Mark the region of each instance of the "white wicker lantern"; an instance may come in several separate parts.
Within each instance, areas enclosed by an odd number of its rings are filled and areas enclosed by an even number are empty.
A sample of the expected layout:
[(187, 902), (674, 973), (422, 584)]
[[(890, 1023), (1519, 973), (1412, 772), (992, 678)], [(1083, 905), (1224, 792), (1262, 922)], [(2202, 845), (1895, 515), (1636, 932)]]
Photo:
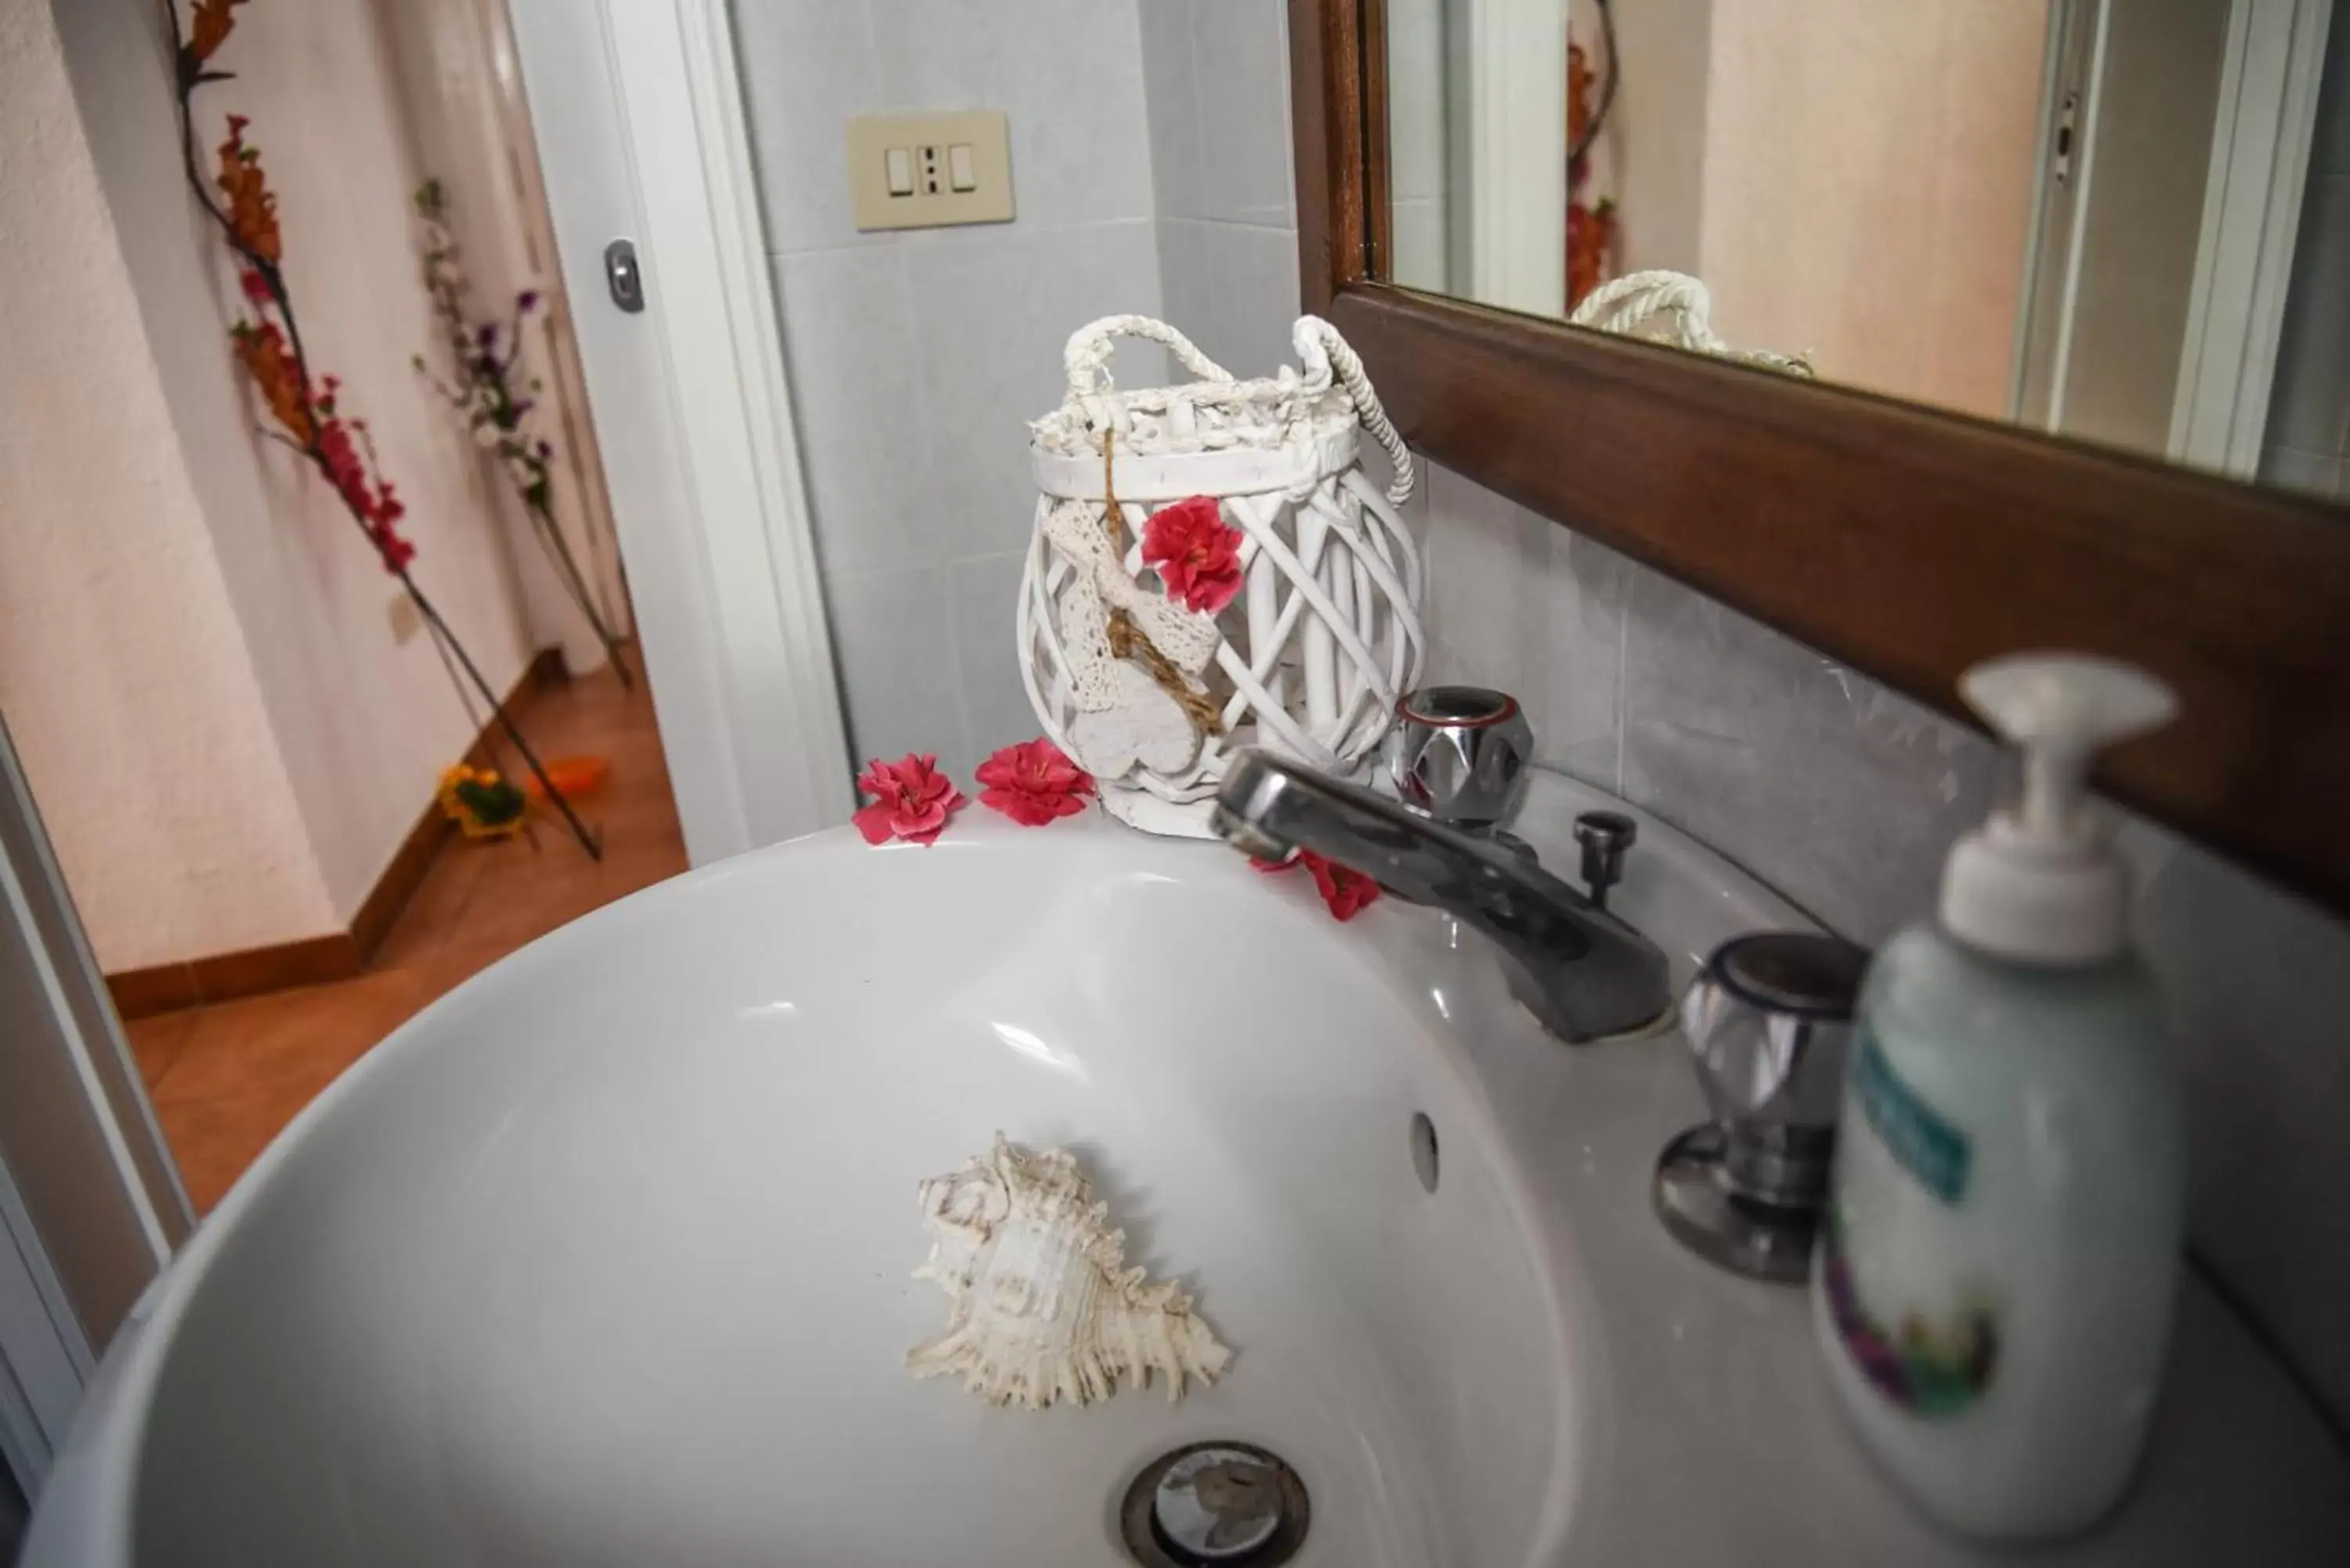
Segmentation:
[[(1097, 320), (1070, 337), (1065, 355), (1069, 390), (1063, 406), (1033, 425), (1032, 461), (1041, 493), (1015, 618), (1019, 656), (1028, 694), (1046, 733), (1098, 780), (1108, 811), (1150, 833), (1204, 837), (1214, 789), (1238, 750), (1263, 746), (1340, 776), (1359, 777), (1392, 724), (1396, 698), (1418, 682), (1425, 659), (1419, 556), (1398, 513), (1414, 483), (1410, 455), (1381, 409), (1357, 357), (1327, 322), (1305, 316), (1293, 334), (1300, 366), (1262, 379), (1237, 380), (1168, 325), (1128, 315)], [(1171, 596), (1143, 552), (1151, 515), (1171, 504), (1205, 496), (1237, 544), (1240, 592), (1211, 614)], [(1114, 391), (1106, 369), (1114, 337), (1159, 341), (1199, 379), (1175, 387)], [(1357, 463), (1357, 430), (1367, 430), (1388, 452), (1395, 478), (1384, 496)]]

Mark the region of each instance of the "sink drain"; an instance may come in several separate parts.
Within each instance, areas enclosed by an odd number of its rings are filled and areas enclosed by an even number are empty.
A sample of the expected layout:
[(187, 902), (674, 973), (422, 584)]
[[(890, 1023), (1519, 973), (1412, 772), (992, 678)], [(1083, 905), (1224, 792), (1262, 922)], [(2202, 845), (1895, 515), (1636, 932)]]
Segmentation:
[(1304, 1543), (1311, 1514), (1304, 1482), (1287, 1464), (1266, 1449), (1236, 1441), (1208, 1441), (1191, 1445), (1162, 1456), (1145, 1466), (1128, 1489), (1119, 1511), (1120, 1533), (1129, 1555), (1145, 1568), (1271, 1568), (1288, 1562)]

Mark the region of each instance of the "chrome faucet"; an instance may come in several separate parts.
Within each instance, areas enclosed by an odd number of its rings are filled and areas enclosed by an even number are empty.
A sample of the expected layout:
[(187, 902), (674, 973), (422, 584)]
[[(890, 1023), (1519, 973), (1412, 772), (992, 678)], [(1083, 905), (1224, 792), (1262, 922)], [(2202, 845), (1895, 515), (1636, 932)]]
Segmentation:
[(1305, 848), (1364, 873), (1410, 899), (1443, 908), (1490, 939), (1500, 950), (1513, 992), (1547, 1030), (1572, 1044), (1639, 1030), (1661, 1019), (1671, 1008), (1666, 957), (1652, 942), (1581, 892), (1490, 839), (1456, 831), (1364, 790), (1263, 751), (1239, 757), (1221, 784), (1211, 824), (1222, 836), (1263, 859)]

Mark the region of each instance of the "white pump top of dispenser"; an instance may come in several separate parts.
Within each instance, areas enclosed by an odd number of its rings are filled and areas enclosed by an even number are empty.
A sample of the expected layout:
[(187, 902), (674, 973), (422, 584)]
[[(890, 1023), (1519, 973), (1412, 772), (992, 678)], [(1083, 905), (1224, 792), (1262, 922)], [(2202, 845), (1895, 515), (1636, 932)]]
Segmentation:
[(1939, 920), (1952, 938), (1996, 956), (2054, 967), (2093, 963), (2119, 953), (2126, 941), (2127, 873), (2086, 800), (2085, 772), (2096, 749), (2165, 723), (2177, 708), (2166, 686), (2136, 667), (2088, 655), (2017, 654), (1976, 665), (1960, 678), (1960, 694), (1997, 733), (2023, 751), (2023, 788), (2021, 801), (1959, 840), (1947, 860), (1940, 893)]

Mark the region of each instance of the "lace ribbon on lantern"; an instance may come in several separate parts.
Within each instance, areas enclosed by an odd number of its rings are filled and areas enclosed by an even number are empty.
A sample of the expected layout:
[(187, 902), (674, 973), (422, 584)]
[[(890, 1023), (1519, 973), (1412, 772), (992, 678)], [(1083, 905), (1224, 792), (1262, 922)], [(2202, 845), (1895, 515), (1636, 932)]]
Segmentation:
[(1076, 568), (1059, 602), (1072, 695), (1080, 711), (1103, 712), (1118, 705), (1122, 699), (1111, 663), (1132, 658), (1174, 701), (1200, 736), (1218, 734), (1223, 727), (1216, 706), (1196, 678), (1212, 658), (1222, 638), (1212, 618), (1189, 610), (1137, 584), (1123, 566), (1121, 511), (1113, 486), (1115, 431), (1103, 432), (1105, 527), (1097, 529), (1085, 504), (1067, 501), (1054, 506), (1044, 530), (1055, 548)]

